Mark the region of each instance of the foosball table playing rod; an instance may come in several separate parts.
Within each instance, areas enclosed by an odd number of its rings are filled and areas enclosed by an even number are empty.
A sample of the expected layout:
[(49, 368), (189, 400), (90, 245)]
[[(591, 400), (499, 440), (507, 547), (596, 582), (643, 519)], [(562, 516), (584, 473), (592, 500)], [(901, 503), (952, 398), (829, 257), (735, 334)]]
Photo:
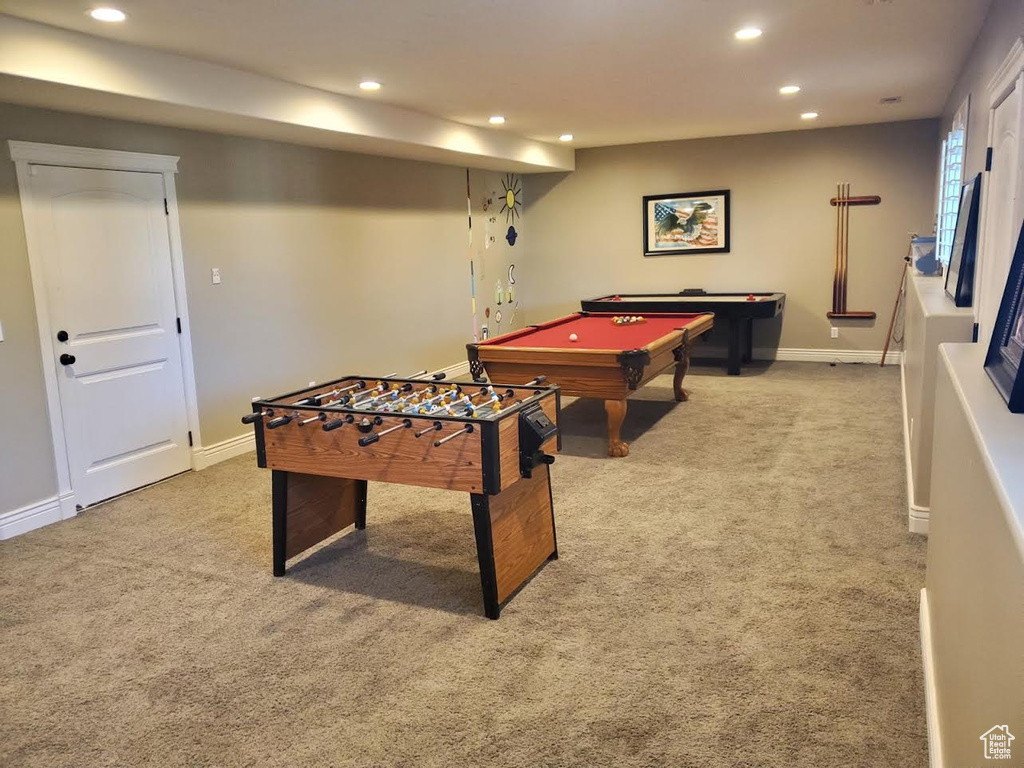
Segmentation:
[(433, 444), (435, 447), (439, 447), (459, 436), (465, 434), (471, 434), (474, 430), (473, 424), (467, 424), (465, 427), (439, 440), (435, 440)]
[(390, 428), (377, 432), (369, 434), (358, 440), (359, 447), (365, 447), (379, 441), (381, 437), (385, 436), (393, 432), (412, 427), (412, 421), (407, 418), (402, 420), (399, 424)]

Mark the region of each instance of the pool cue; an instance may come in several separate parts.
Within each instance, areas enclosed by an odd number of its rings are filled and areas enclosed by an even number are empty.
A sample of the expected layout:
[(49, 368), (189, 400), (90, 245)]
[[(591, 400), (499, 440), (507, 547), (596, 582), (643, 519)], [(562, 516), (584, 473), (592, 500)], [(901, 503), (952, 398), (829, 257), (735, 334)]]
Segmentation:
[(851, 190), (851, 183), (845, 182), (843, 192), (843, 252), (842, 265), (841, 302), (842, 307), (841, 312), (846, 314), (847, 310), (848, 289), (849, 249), (850, 211), (849, 198)]
[(837, 202), (837, 207), (840, 216), (839, 261), (837, 297), (838, 312), (841, 314), (846, 312), (846, 292), (847, 284), (846, 280), (847, 262), (848, 227), (847, 208), (845, 203), (846, 191), (846, 183), (842, 182), (840, 186), (840, 193)]
[(916, 233), (910, 235), (910, 243), (907, 254), (904, 258), (904, 265), (901, 279), (894, 307), (882, 356), (880, 363), (880, 367), (884, 367), (888, 350), (890, 345), (900, 304), (903, 299), (907, 277), (912, 259), (912, 249), (913, 239), (917, 236)]
[(838, 293), (840, 249), (841, 217), (840, 209), (841, 189), (841, 183), (837, 183), (837, 193), (836, 204), (837, 212), (835, 242), (834, 265), (833, 291), (832, 308), (833, 313), (839, 313), (839, 306)]

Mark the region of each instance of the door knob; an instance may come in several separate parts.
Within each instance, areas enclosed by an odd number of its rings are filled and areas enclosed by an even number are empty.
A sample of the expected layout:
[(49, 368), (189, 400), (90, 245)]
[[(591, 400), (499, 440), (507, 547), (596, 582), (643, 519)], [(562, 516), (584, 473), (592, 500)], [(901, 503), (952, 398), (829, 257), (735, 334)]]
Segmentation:
[(65, 353), (60, 356), (59, 360), (61, 364), (66, 366), (74, 364), (76, 361), (76, 356), (69, 354)]
[(68, 340), (69, 336), (68, 332), (65, 330), (61, 330), (57, 333), (56, 337), (59, 342), (65, 342)]

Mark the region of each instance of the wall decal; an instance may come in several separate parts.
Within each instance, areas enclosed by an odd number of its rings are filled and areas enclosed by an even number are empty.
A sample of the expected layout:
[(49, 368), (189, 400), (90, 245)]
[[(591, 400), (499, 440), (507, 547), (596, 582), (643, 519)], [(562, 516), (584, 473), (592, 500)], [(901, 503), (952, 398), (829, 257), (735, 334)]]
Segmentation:
[(506, 174), (506, 176), (502, 181), (504, 199), (501, 212), (506, 214), (506, 223), (514, 223), (517, 216), (521, 216), (522, 201), (521, 200), (521, 187), (520, 180), (513, 174)]
[(510, 225), (506, 234), (505, 238), (508, 242), (510, 246), (514, 246), (518, 237), (518, 234), (514, 227)]

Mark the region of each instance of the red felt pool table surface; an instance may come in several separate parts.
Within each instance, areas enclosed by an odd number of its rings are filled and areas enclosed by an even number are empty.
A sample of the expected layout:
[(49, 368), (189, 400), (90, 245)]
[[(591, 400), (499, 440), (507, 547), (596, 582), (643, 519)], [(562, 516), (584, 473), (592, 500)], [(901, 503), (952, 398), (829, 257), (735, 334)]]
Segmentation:
[[(480, 345), (528, 348), (561, 348), (586, 350), (626, 350), (640, 349), (672, 332), (688, 325), (702, 315), (687, 313), (663, 313), (643, 315), (644, 322), (617, 326), (612, 320), (616, 313), (588, 313), (574, 315), (483, 341)], [(570, 341), (569, 336), (574, 333), (578, 336), (577, 341)]]

